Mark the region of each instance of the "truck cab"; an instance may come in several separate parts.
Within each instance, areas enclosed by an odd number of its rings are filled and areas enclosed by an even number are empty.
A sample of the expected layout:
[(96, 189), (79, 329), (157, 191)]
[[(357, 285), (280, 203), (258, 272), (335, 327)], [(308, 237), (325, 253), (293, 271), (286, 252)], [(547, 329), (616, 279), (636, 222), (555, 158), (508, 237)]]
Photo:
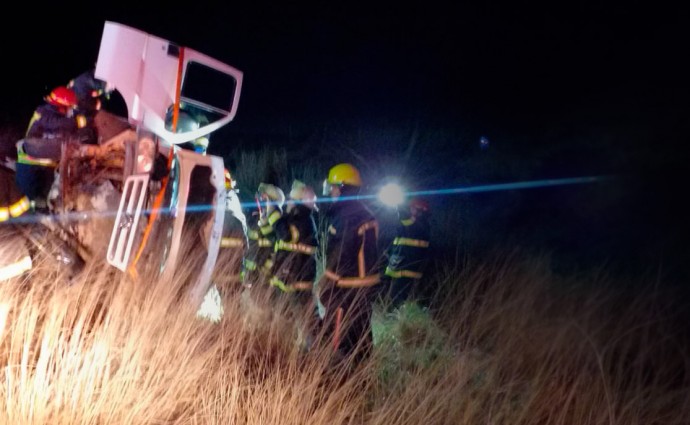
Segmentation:
[(101, 144), (96, 150), (118, 138), (124, 155), (119, 182), (114, 182), (120, 197), (105, 255), (109, 264), (133, 276), (139, 275), (143, 270), (153, 271), (164, 280), (188, 274), (187, 292), (193, 302), (200, 303), (210, 286), (210, 280), (219, 249), (225, 208), (224, 164), (222, 158), (206, 154), (203, 139), (207, 144), (212, 133), (232, 121), (236, 114), (242, 85), (242, 72), (231, 66), (194, 50), (119, 23), (107, 21), (104, 28), (94, 77), (106, 82), (108, 90), (117, 90), (127, 106), (127, 122), (130, 127)]

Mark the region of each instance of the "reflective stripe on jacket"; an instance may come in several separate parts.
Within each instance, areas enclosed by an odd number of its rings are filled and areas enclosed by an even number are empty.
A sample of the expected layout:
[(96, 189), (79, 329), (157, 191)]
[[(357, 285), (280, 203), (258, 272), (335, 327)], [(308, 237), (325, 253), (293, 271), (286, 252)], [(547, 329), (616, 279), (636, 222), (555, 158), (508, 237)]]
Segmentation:
[(265, 222), (260, 222), (259, 227), (261, 234), (266, 235), (273, 233), (274, 230), (273, 225), (281, 218), (282, 214), (280, 210), (274, 210), (268, 217)]
[[(273, 274), (275, 282), (283, 282), (285, 288), (293, 288), (285, 292), (294, 292), (294, 286), (300, 286), (304, 283), (313, 282), (316, 275), (316, 261), (315, 256), (317, 248), (316, 226), (312, 210), (305, 205), (297, 204), (290, 208), (274, 225), (277, 240), (275, 244), (275, 263)], [(273, 285), (285, 290), (277, 283)]]
[(329, 279), (335, 282), (337, 287), (348, 288), (354, 288), (367, 287), (375, 285), (380, 282), (380, 277), (377, 275), (372, 275), (361, 277), (343, 277), (338, 275), (330, 270), (327, 269), (324, 274)]
[(396, 234), (390, 249), (388, 264), (385, 271), (385, 275), (393, 278), (408, 278), (419, 279), (423, 277), (423, 273), (428, 257), (428, 253), (430, 233), (430, 228), (429, 223), (425, 216), (401, 219), (399, 225), (396, 230)]
[[(248, 271), (256, 271), (269, 274), (273, 266), (273, 262), (275, 238), (275, 232), (270, 224), (265, 225), (256, 219), (250, 226), (248, 233), (248, 245), (245, 254), (244, 265), (244, 269)], [(280, 211), (274, 211), (279, 217)], [(275, 217), (273, 213), (270, 215)]]

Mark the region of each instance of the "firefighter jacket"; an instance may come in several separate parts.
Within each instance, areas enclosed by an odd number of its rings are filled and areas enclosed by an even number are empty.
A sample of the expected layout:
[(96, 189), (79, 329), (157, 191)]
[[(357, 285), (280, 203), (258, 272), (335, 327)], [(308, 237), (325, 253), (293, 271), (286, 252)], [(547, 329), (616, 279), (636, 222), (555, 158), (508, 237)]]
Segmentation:
[(297, 204), (277, 221), (274, 226), (276, 234), (274, 268), (274, 272), (270, 283), (284, 292), (305, 291), (311, 291), (316, 273), (316, 262), (315, 258), (317, 246), (317, 232), (312, 210), (303, 204)]
[(77, 133), (77, 137), (82, 143), (91, 144), (98, 144), (99, 136), (95, 123), (95, 117), (101, 106), (101, 97), (107, 96), (105, 92), (106, 85), (104, 81), (95, 78), (93, 69), (79, 75), (70, 81), (68, 85), (76, 94), (78, 101), (76, 112), (78, 118), (84, 124), (79, 126)]
[(359, 201), (341, 201), (333, 204), (327, 214), (326, 270), (325, 277), (334, 281), (337, 287), (348, 288), (355, 288), (372, 286), (379, 283), (377, 242), (378, 236), (378, 223), (371, 212)]
[(72, 137), (76, 134), (77, 130), (85, 125), (84, 121), (80, 122), (80, 116), (83, 120), (83, 116), (79, 115), (75, 117), (71, 117), (60, 111), (58, 107), (49, 104), (45, 104), (38, 107), (35, 111), (32, 117), (26, 133), (26, 138), (38, 138), (51, 139)]
[(73, 79), (69, 82), (68, 87), (74, 91), (78, 99), (78, 110), (87, 116), (92, 118), (100, 108), (100, 99), (105, 93), (106, 85), (104, 81), (95, 78), (93, 69), (84, 72)]
[(58, 107), (47, 103), (38, 107), (33, 114), (26, 133), (26, 139), (19, 142), (17, 148), (16, 182), (24, 194), (28, 196), (32, 201), (36, 201), (40, 204), (44, 204), (54, 179), (54, 171), (61, 154), (62, 141), (75, 137), (79, 126), (75, 117), (69, 116)]
[(418, 279), (423, 277), (423, 273), (428, 257), (428, 251), (430, 235), (430, 227), (428, 219), (424, 214), (419, 216), (401, 219), (397, 228), (396, 233), (389, 252), (389, 260), (385, 272), (386, 275), (392, 278), (409, 278)]
[(17, 179), (25, 183), (22, 187), (27, 195), (31, 198), (36, 198), (31, 194), (36, 191), (30, 188), (35, 182), (26, 182), (27, 178), (24, 166), (38, 166), (55, 168), (61, 152), (61, 141), (65, 139), (78, 138), (80, 129), (86, 125), (86, 120), (81, 114), (76, 117), (66, 115), (58, 107), (48, 104), (43, 104), (36, 109), (30, 121), (25, 137), (34, 140), (19, 141), (17, 149), (18, 157), (17, 162), (18, 166)]
[(248, 231), (248, 248), (244, 263), (245, 271), (251, 272), (256, 271), (267, 273), (271, 272), (273, 265), (273, 259), (274, 247), (276, 239), (274, 228), (274, 224), (281, 218), (282, 214), (281, 210), (277, 209), (271, 212), (265, 219), (259, 219), (255, 221)]

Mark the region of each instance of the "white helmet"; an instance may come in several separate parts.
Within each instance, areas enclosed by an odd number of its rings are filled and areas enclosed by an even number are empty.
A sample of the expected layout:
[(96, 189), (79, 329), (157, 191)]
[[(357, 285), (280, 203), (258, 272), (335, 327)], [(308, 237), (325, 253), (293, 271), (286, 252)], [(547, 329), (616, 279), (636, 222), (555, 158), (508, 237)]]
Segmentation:
[(284, 193), (281, 189), (276, 186), (271, 184), (261, 183), (259, 186), (257, 193), (260, 195), (266, 195), (267, 198), (279, 208), (282, 209), (285, 202), (285, 197)]
[(293, 182), (291, 193), (290, 191), (290, 198), (296, 200), (301, 201), (304, 205), (313, 210), (317, 209), (316, 204), (317, 197), (313, 189), (298, 179)]

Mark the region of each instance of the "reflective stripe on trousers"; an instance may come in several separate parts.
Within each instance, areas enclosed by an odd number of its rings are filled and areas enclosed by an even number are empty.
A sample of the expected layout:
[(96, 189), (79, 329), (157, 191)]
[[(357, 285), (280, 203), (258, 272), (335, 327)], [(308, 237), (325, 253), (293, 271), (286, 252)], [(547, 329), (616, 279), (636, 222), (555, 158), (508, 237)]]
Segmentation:
[(0, 222), (8, 220), (11, 217), (18, 217), (30, 209), (30, 200), (25, 196), (24, 196), (16, 202), (12, 204), (7, 207), (0, 207)]
[(244, 246), (244, 240), (240, 238), (228, 237), (222, 237), (221, 240), (220, 247), (225, 248), (239, 248)]
[(396, 237), (393, 242), (393, 245), (400, 245), (416, 247), (425, 248), (429, 247), (429, 242), (425, 240), (416, 239), (401, 237)]
[(299, 243), (291, 243), (280, 240), (275, 243), (275, 251), (282, 250), (292, 252), (297, 252), (302, 253), (308, 255), (313, 255), (316, 251), (316, 247), (310, 245)]
[(270, 281), (270, 285), (276, 287), (282, 291), (287, 293), (299, 291), (312, 291), (312, 282), (304, 281), (300, 281), (289, 284), (286, 284), (275, 276), (273, 276)]
[(394, 270), (389, 267), (387, 267), (384, 275), (394, 278), (399, 278), (404, 277), (408, 278), (419, 279), (423, 277), (423, 273), (407, 270)]

